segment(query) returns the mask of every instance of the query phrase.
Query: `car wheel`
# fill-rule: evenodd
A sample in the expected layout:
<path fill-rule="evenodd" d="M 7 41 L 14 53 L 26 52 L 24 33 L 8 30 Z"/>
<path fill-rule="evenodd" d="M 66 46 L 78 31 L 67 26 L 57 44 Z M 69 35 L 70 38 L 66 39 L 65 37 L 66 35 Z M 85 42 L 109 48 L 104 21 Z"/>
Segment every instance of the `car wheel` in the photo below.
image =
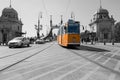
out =
<path fill-rule="evenodd" d="M 23 46 L 23 42 L 20 46 L 21 48 Z"/>
<path fill-rule="evenodd" d="M 12 48 L 10 45 L 9 48 Z"/>

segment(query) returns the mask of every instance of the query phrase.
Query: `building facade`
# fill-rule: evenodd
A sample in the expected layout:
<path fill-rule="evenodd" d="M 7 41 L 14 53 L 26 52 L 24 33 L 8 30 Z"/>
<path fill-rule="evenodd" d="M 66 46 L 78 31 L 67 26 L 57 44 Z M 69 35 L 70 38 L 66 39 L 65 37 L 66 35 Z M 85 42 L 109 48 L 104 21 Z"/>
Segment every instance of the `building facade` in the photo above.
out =
<path fill-rule="evenodd" d="M 104 10 L 101 6 L 98 11 L 94 14 L 93 19 L 92 18 L 90 25 L 89 23 L 92 32 L 96 32 L 96 36 L 100 42 L 101 42 L 105 41 L 110 42 L 113 40 L 114 29 L 114 25 L 115 21 L 113 18 L 113 16 L 111 16 L 110 18 L 109 13 L 105 8 Z"/>
<path fill-rule="evenodd" d="M 115 31 L 114 35 L 114 38 L 115 42 L 120 42 L 120 22 L 117 22 L 115 25 L 114 33 Z"/>
<path fill-rule="evenodd" d="M 2 12 L 2 15 L 0 17 L 0 43 L 7 43 L 7 42 L 15 37 L 21 36 L 22 34 L 22 25 L 23 25 L 20 19 L 18 19 L 18 15 L 17 11 L 10 6 L 11 7 L 4 8 Z"/>

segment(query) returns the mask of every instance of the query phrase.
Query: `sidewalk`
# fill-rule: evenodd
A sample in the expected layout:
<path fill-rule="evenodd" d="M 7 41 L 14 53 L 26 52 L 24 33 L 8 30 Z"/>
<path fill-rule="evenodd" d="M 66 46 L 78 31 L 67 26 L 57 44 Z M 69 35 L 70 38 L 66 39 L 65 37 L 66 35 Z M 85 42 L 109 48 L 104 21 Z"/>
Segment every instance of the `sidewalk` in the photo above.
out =
<path fill-rule="evenodd" d="M 100 45 L 103 46 L 101 45 L 108 46 L 115 46 L 120 47 L 120 43 L 114 43 L 114 45 L 111 44 L 113 43 L 104 43 L 106 44 L 98 42 L 96 43 L 91 44 L 91 42 L 87 42 L 87 44 L 85 42 L 82 44 L 81 42 L 81 45 Z"/>
<path fill-rule="evenodd" d="M 104 43 L 106 44 L 102 43 L 97 43 L 94 45 L 101 45 L 112 46 L 119 46 L 120 48 L 120 43 L 114 43 L 114 45 L 111 43 Z"/>

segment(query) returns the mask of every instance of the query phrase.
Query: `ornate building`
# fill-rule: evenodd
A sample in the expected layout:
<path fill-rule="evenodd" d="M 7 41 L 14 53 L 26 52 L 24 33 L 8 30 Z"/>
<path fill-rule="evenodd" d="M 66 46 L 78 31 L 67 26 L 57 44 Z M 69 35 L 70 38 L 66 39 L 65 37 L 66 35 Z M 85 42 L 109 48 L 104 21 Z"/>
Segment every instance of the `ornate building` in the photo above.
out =
<path fill-rule="evenodd" d="M 115 34 L 114 32 L 114 38 L 115 42 L 120 42 L 120 22 L 117 22 L 115 25 L 114 30 Z"/>
<path fill-rule="evenodd" d="M 110 18 L 109 13 L 105 8 L 104 10 L 101 6 L 98 11 L 94 14 L 93 19 L 92 18 L 90 25 L 89 23 L 92 32 L 96 32 L 96 36 L 100 42 L 106 41 L 109 42 L 113 39 L 114 30 L 113 29 L 115 21 L 113 18 L 113 16 L 111 16 Z"/>
<path fill-rule="evenodd" d="M 7 43 L 7 42 L 15 37 L 21 36 L 22 34 L 22 25 L 23 25 L 21 21 L 21 20 L 18 19 L 18 14 L 16 10 L 11 7 L 11 4 L 10 7 L 4 8 L 2 12 L 2 15 L 0 17 L 0 43 Z"/>

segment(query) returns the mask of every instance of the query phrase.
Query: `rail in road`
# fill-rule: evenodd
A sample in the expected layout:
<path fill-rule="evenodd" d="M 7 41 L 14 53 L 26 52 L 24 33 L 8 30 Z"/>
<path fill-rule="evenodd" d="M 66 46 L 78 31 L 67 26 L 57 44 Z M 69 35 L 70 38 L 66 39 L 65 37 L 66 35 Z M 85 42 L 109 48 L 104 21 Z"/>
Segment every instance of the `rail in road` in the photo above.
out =
<path fill-rule="evenodd" d="M 2 59 L 12 56 L 22 53 L 28 51 L 38 48 L 38 46 L 35 47 L 31 48 L 33 49 L 29 48 L 22 51 L 18 51 L 20 52 L 10 54 L 0 57 L 0 59 Z"/>
<path fill-rule="evenodd" d="M 101 46 L 103 47 L 101 49 L 100 46 L 93 46 L 89 45 L 89 46 L 82 45 L 81 47 L 73 48 L 65 48 L 61 47 L 56 44 L 43 51 L 42 55 L 38 54 L 39 55 L 38 58 L 34 56 L 34 57 L 38 59 L 41 58 L 45 58 L 45 57 L 49 58 L 49 59 L 42 62 L 42 59 L 35 63 L 29 63 L 32 65 L 28 65 L 25 63 L 28 66 L 22 65 L 20 65 L 19 68 L 15 69 L 14 68 L 16 67 L 13 67 L 7 70 L 0 75 L 0 79 L 3 80 L 17 80 L 15 79 L 22 80 L 120 80 L 120 74 L 119 70 L 120 62 L 119 55 L 120 51 L 118 48 L 110 47 Z M 48 51 L 51 50 L 52 52 Z M 30 59 L 33 60 L 35 59 Z"/>
<path fill-rule="evenodd" d="M 102 55 L 102 57 L 108 57 L 108 60 L 107 58 L 106 61 L 103 63 L 102 64 L 98 62 L 95 61 L 97 60 L 93 60 L 89 58 L 88 58 L 85 56 L 84 56 L 81 54 L 77 52 L 70 50 L 71 52 L 89 61 L 95 64 L 99 65 L 99 66 L 109 70 L 110 71 L 115 73 L 119 75 L 120 75 L 120 71 L 114 70 L 106 66 L 103 65 L 108 62 L 112 57 L 113 59 L 115 55 L 116 56 L 115 54 L 111 54 L 108 56 L 106 54 Z M 115 59 L 120 60 L 116 58 L 115 58 Z M 100 57 L 101 57 L 101 56 L 100 56 Z"/>
<path fill-rule="evenodd" d="M 113 50 L 113 52 L 106 51 L 108 52 L 106 54 L 104 51 L 102 52 L 103 49 L 94 48 L 94 50 L 97 52 L 93 53 L 89 52 L 84 54 L 85 53 L 81 53 L 77 51 L 79 49 L 77 48 L 68 48 L 68 50 L 72 53 L 85 59 L 91 62 L 91 63 L 95 63 L 94 64 L 99 66 L 94 68 L 96 69 L 92 70 L 94 71 L 89 72 L 89 74 L 85 76 L 88 76 L 81 79 L 82 80 L 87 80 L 85 79 L 89 80 L 88 77 L 92 76 L 90 74 L 96 74 L 94 73 L 98 71 L 98 73 L 100 69 L 99 68 L 101 68 L 101 70 L 106 71 L 106 73 L 109 72 L 107 73 L 113 77 L 108 78 L 111 80 L 116 80 L 114 79 L 115 77 L 115 73 L 116 75 L 120 76 L 120 70 L 119 69 L 120 65 L 120 61 L 119 63 L 120 59 L 120 55 L 117 53 L 120 53 L 120 50 L 116 51 L 118 50 Z M 111 46 L 111 48 L 109 47 L 103 47 L 106 48 L 112 49 L 114 46 Z M 93 77 L 95 78 L 97 76 L 94 75 Z M 110 74 L 110 73 L 114 73 L 114 74 Z M 97 80 L 101 80 L 103 79 L 99 79 Z M 92 55 L 92 56 L 89 55 L 93 54 Z M 105 76 L 100 76 L 103 77 Z M 117 45 L 116 47 L 118 47 Z M 98 53 L 99 51 L 99 55 Z M 117 62 L 118 60 L 118 64 Z M 92 80 L 91 78 L 90 80 Z M 106 80 L 108 80 L 107 78 Z M 96 50 L 97 49 L 99 50 Z"/>
<path fill-rule="evenodd" d="M 19 60 L 17 60 L 17 61 L 6 66 L 1 68 L 0 70 L 0 74 L 3 70 L 4 71 L 9 68 L 14 66 L 15 65 L 20 63 L 36 55 L 41 53 L 43 51 L 51 47 L 54 43 L 44 48 L 43 49 L 36 52 L 31 53 L 33 54 L 28 55 L 25 57 Z M 30 49 L 32 48 L 24 50 L 19 52 L 8 55 L 1 57 L 0 58 L 1 59 L 8 58 L 12 56 L 18 55 L 22 56 L 20 55 L 26 55 L 22 53 L 25 52 L 29 51 L 29 53 L 31 49 L 32 50 L 39 48 L 40 47 L 33 47 L 35 48 Z"/>

